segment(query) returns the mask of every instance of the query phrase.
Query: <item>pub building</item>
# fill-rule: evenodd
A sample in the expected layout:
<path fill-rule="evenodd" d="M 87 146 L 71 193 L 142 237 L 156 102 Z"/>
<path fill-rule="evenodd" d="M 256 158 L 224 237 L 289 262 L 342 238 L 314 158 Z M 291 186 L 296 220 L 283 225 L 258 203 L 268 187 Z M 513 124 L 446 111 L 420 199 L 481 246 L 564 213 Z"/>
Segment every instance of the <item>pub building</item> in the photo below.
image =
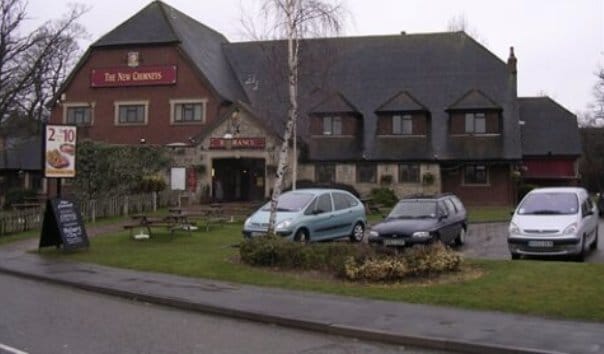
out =
<path fill-rule="evenodd" d="M 468 205 L 512 205 L 519 178 L 552 185 L 573 184 L 577 181 L 576 162 L 581 150 L 576 117 L 548 97 L 517 98 L 517 61 L 513 48 L 504 62 L 464 32 L 405 34 L 302 40 L 297 135 L 298 180 L 352 185 L 364 196 L 379 185 L 391 188 L 398 194 L 454 192 Z M 149 144 L 165 146 L 171 151 L 174 167 L 186 167 L 188 191 L 198 197 L 206 192 L 223 201 L 267 199 L 271 190 L 287 114 L 286 41 L 229 42 L 223 35 L 161 1 L 154 1 L 92 44 L 64 83 L 52 108 L 51 124 L 77 124 L 79 137 L 114 144 Z M 291 185 L 291 163 L 286 183 Z"/>

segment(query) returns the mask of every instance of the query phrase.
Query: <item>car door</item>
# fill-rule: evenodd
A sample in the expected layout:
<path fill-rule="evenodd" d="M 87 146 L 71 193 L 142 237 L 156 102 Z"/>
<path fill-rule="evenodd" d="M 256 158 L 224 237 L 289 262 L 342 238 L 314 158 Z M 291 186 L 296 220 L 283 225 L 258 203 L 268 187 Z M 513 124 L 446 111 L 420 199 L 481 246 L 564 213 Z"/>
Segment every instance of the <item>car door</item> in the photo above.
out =
<path fill-rule="evenodd" d="M 333 205 L 331 195 L 329 192 L 325 192 L 317 197 L 312 210 L 312 217 L 310 218 L 309 227 L 311 235 L 311 239 L 318 240 L 329 238 L 334 233 L 335 219 L 333 211 Z"/>
<path fill-rule="evenodd" d="M 451 222 L 451 218 L 455 218 L 454 212 L 455 211 L 451 212 L 450 207 L 444 200 L 438 200 L 439 216 L 439 222 L 438 224 L 440 239 L 443 243 L 447 244 L 453 241 L 454 235 L 454 223 Z"/>
<path fill-rule="evenodd" d="M 452 231 L 452 237 L 451 241 L 453 241 L 462 229 L 463 225 L 463 216 L 461 212 L 457 207 L 452 198 L 449 197 L 445 199 L 445 203 L 448 209 L 449 213 L 449 222 L 451 225 Z"/>
<path fill-rule="evenodd" d="M 588 196 L 580 196 L 583 200 L 581 205 L 582 221 L 581 221 L 583 233 L 587 235 L 586 242 L 590 244 L 594 239 L 596 235 L 598 223 L 598 217 L 596 209 Z"/>
<path fill-rule="evenodd" d="M 332 192 L 332 196 L 334 205 L 334 226 L 337 227 L 334 231 L 338 236 L 345 236 L 350 234 L 352 230 L 353 224 L 355 222 L 356 216 L 353 212 L 349 197 L 345 194 L 341 192 Z"/>

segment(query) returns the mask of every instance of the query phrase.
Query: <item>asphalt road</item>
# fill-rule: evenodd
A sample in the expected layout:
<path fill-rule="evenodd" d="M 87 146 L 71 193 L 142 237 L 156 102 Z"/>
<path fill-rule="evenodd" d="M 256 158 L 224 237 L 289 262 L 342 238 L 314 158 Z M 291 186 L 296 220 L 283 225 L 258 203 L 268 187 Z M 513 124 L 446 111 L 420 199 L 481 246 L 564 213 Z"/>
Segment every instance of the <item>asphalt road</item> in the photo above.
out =
<path fill-rule="evenodd" d="M 359 341 L 354 339 L 327 335 L 183 311 L 86 292 L 0 274 L 0 302 L 2 306 L 0 318 L 0 354 L 42 353 L 47 354 L 62 353 L 96 353 L 202 353 L 206 354 L 241 353 L 351 354 L 394 353 L 436 354 L 445 352 L 424 350 Z"/>
<path fill-rule="evenodd" d="M 466 257 L 471 258 L 500 259 L 511 259 L 507 244 L 507 235 L 508 223 L 486 223 L 484 224 L 470 224 L 469 228 L 469 232 L 467 236 L 465 245 L 459 249 Z M 594 263 L 604 263 L 604 219 L 601 218 L 599 224 L 599 243 L 598 248 L 594 251 L 589 252 L 585 262 Z"/>

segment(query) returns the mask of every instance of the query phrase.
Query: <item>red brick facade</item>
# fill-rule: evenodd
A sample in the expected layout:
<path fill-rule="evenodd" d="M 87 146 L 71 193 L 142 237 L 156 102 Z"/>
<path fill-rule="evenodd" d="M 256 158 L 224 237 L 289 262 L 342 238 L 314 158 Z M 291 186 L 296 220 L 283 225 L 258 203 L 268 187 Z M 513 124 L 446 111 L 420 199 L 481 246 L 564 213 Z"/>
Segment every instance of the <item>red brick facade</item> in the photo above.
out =
<path fill-rule="evenodd" d="M 455 112 L 451 113 L 450 120 L 450 134 L 466 134 L 465 129 L 465 112 Z M 486 134 L 494 134 L 501 133 L 501 128 L 500 115 L 498 112 L 494 112 L 485 112 L 486 124 Z"/>
<path fill-rule="evenodd" d="M 121 49 L 93 49 L 83 65 L 79 69 L 64 91 L 64 100 L 52 109 L 51 123 L 64 123 L 64 108 L 70 104 L 89 104 L 92 108 L 93 122 L 91 126 L 80 129 L 80 136 L 116 144 L 138 144 L 142 139 L 149 144 L 166 144 L 178 142 L 189 143 L 189 138 L 201 133 L 207 124 L 213 121 L 220 113 L 219 99 L 204 81 L 203 77 L 180 51 L 175 47 L 164 46 L 160 47 L 132 47 Z M 171 85 L 91 88 L 91 73 L 93 69 L 128 67 L 126 61 L 128 52 L 139 52 L 140 67 L 174 65 L 177 71 L 176 83 Z M 180 99 L 205 100 L 205 123 L 171 124 L 170 100 Z M 125 101 L 146 101 L 148 105 L 148 122 L 144 125 L 119 126 L 115 122 L 115 103 Z"/>
<path fill-rule="evenodd" d="M 467 205 L 489 206 L 514 205 L 514 187 L 512 179 L 510 178 L 511 172 L 509 165 L 493 165 L 488 167 L 488 183 L 484 185 L 470 185 L 465 183 L 464 178 L 464 172 L 463 168 L 451 168 L 443 167 L 441 171 L 442 173 L 442 191 L 456 194 Z"/>
<path fill-rule="evenodd" d="M 428 135 L 428 119 L 426 113 L 412 113 L 414 114 L 407 114 L 412 116 L 412 135 Z M 378 119 L 377 134 L 380 135 L 388 135 L 393 134 L 393 125 L 392 118 L 394 114 L 390 114 L 386 115 L 379 115 Z M 398 115 L 408 115 L 406 114 L 395 114 Z"/>

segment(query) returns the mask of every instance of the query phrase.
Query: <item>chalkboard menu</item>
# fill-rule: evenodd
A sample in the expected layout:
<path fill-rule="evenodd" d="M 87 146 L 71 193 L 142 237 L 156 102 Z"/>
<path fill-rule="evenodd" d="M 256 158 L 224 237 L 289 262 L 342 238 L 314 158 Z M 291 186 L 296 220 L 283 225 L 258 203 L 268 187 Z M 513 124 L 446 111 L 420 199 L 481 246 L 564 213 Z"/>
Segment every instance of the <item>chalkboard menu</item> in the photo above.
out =
<path fill-rule="evenodd" d="M 64 249 L 75 249 L 89 246 L 89 242 L 79 209 L 74 202 L 58 198 L 55 198 L 47 201 L 40 239 L 39 247 L 55 246 L 59 247 L 62 245 Z"/>

